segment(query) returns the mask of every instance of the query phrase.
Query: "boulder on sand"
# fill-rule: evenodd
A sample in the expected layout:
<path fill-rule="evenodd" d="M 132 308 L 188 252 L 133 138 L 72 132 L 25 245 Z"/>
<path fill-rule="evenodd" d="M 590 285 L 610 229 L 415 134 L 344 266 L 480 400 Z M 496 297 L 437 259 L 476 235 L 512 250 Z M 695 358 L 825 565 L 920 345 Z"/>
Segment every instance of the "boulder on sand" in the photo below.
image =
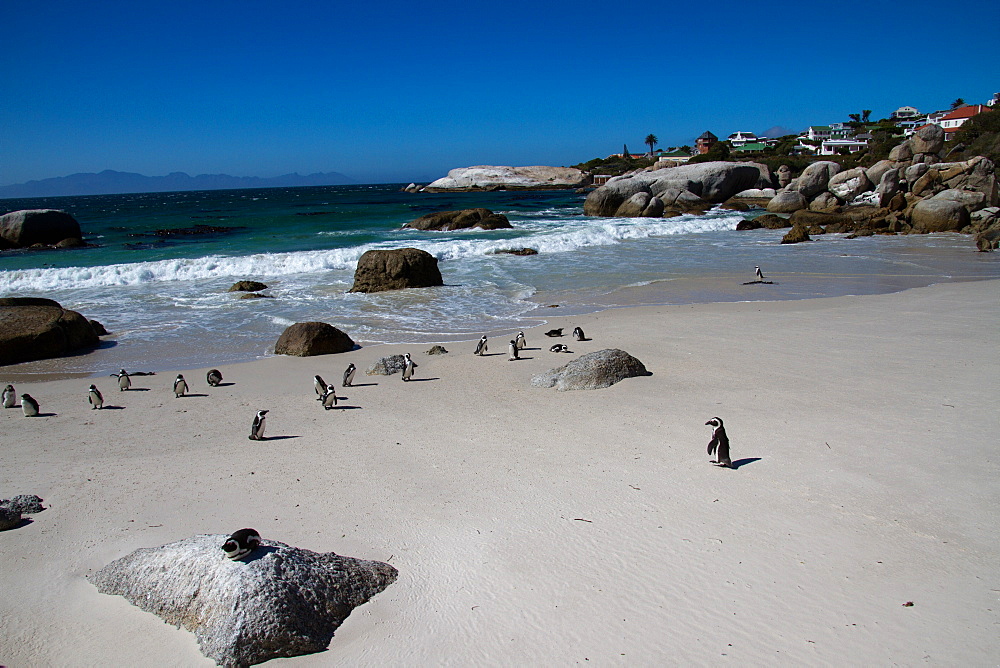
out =
<path fill-rule="evenodd" d="M 606 388 L 626 378 L 651 375 L 639 360 L 619 349 L 605 349 L 584 355 L 564 365 L 533 377 L 530 384 L 534 387 L 548 388 L 554 386 L 559 391 Z"/>
<path fill-rule="evenodd" d="M 443 285 L 443 281 L 436 258 L 425 251 L 413 248 L 405 248 L 390 250 L 368 250 L 359 259 L 354 278 L 354 284 L 350 291 L 367 293 L 399 289 L 438 286 Z"/>
<path fill-rule="evenodd" d="M 275 346 L 275 354 L 298 356 L 310 356 L 341 353 L 353 350 L 355 345 L 352 339 L 344 332 L 326 323 L 312 321 L 292 324 L 280 336 Z"/>
<path fill-rule="evenodd" d="M 99 338 L 90 322 L 78 312 L 63 309 L 56 301 L 40 298 L 0 298 L 0 365 L 58 357 L 71 353 L 79 349 L 99 345 Z"/>
<path fill-rule="evenodd" d="M 0 238 L 10 246 L 17 248 L 31 246 L 35 244 L 55 245 L 65 240 L 74 240 L 74 242 L 63 246 L 82 245 L 82 233 L 78 222 L 69 214 L 63 211 L 51 209 L 17 210 L 0 216 Z"/>
<path fill-rule="evenodd" d="M 153 548 L 141 548 L 103 567 L 89 578 L 101 593 L 122 596 L 132 604 L 196 635 L 202 653 L 225 668 L 245 667 L 281 657 L 291 657 L 325 650 L 339 627 L 355 607 L 360 606 L 397 580 L 397 569 L 386 563 L 340 556 L 332 552 L 318 553 L 266 539 L 244 559 L 229 560 L 221 548 L 228 535 L 200 535 Z"/>
<path fill-rule="evenodd" d="M 405 366 L 405 357 L 401 354 L 397 354 L 380 358 L 370 365 L 366 371 L 366 375 L 390 375 L 402 371 Z"/>
<path fill-rule="evenodd" d="M 428 214 L 405 224 L 401 227 L 422 230 L 445 231 L 474 228 L 487 230 L 511 228 L 512 226 L 506 216 L 502 214 L 497 214 L 487 208 L 475 208 L 471 209 L 439 212 Z"/>

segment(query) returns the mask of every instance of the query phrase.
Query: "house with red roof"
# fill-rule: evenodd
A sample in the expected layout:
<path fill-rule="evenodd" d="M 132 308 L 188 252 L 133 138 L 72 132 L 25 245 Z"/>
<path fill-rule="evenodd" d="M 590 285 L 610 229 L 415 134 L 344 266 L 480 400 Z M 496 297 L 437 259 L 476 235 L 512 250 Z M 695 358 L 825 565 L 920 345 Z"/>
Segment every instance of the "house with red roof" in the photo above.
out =
<path fill-rule="evenodd" d="M 951 138 L 958 129 L 967 121 L 974 116 L 990 108 L 980 104 L 978 105 L 968 105 L 958 108 L 943 116 L 938 123 L 945 132 L 946 138 Z"/>

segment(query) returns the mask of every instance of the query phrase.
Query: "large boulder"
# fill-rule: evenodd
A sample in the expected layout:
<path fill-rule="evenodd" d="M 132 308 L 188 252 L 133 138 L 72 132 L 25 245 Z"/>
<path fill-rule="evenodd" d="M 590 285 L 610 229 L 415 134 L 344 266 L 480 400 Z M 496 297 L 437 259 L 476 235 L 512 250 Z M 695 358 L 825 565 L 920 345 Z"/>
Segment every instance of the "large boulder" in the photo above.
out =
<path fill-rule="evenodd" d="M 986 196 L 982 192 L 953 189 L 947 189 L 936 194 L 929 199 L 934 200 L 946 200 L 959 202 L 971 213 L 983 208 L 987 206 Z"/>
<path fill-rule="evenodd" d="M 767 210 L 772 213 L 791 213 L 808 207 L 808 201 L 802 193 L 795 190 L 785 190 L 777 193 L 775 197 L 771 199 L 767 206 Z"/>
<path fill-rule="evenodd" d="M 839 172 L 831 177 L 828 184 L 828 190 L 841 200 L 849 202 L 855 198 L 859 194 L 872 190 L 874 185 L 868 178 L 864 169 L 860 167 Z"/>
<path fill-rule="evenodd" d="M 803 171 L 801 175 L 789 184 L 788 189 L 798 191 L 806 198 L 810 199 L 828 188 L 829 181 L 840 171 L 840 164 L 830 161 L 819 161 L 811 164 Z"/>
<path fill-rule="evenodd" d="M 904 141 L 892 148 L 889 153 L 888 160 L 895 162 L 903 162 L 911 160 L 913 158 L 914 152 L 911 144 L 909 140 L 904 140 Z"/>
<path fill-rule="evenodd" d="M 924 199 L 915 204 L 911 213 L 911 224 L 914 232 L 923 233 L 959 231 L 970 223 L 970 215 L 968 210 L 961 202 L 945 199 Z"/>
<path fill-rule="evenodd" d="M 616 217 L 662 217 L 665 208 L 665 204 L 663 200 L 644 191 L 636 193 L 620 205 L 615 214 Z M 670 205 L 680 206 L 684 205 L 675 197 Z"/>
<path fill-rule="evenodd" d="M 132 604 L 196 635 L 202 653 L 222 666 L 235 668 L 258 664 L 275 658 L 296 656 L 326 650 L 337 629 L 355 607 L 362 605 L 394 582 L 399 573 L 387 563 L 340 556 L 334 553 L 318 553 L 266 539 L 249 555 L 239 560 L 229 560 L 221 548 L 228 535 L 200 535 L 153 548 L 142 548 L 103 567 L 89 578 L 101 593 L 122 596 Z"/>
<path fill-rule="evenodd" d="M 809 204 L 808 211 L 827 213 L 831 213 L 839 211 L 841 202 L 833 193 L 826 191 L 817 195 Z"/>
<path fill-rule="evenodd" d="M 404 224 L 403 227 L 421 230 L 446 231 L 475 228 L 489 230 L 511 228 L 512 226 L 506 216 L 502 214 L 497 214 L 485 208 L 470 209 L 438 212 L 425 215 L 415 220 Z"/>
<path fill-rule="evenodd" d="M 871 183 L 875 184 L 879 184 L 886 171 L 897 167 L 897 165 L 894 161 L 888 160 L 880 160 L 873 165 L 865 170 L 865 174 Z"/>
<path fill-rule="evenodd" d="M 96 346 L 99 342 L 98 336 L 89 320 L 77 312 L 64 309 L 56 301 L 40 298 L 0 298 L 0 365 L 59 357 L 83 348 Z"/>
<path fill-rule="evenodd" d="M 942 150 L 945 139 L 945 132 L 939 125 L 929 124 L 918 129 L 908 140 L 911 146 L 914 155 L 921 154 L 937 154 Z"/>
<path fill-rule="evenodd" d="M 559 391 L 606 388 L 626 378 L 650 375 L 642 363 L 637 359 L 622 350 L 614 349 L 605 349 L 584 355 L 564 365 L 533 377 L 531 381 L 531 386 L 545 388 L 554 387 Z"/>
<path fill-rule="evenodd" d="M 303 357 L 347 352 L 355 349 L 355 343 L 346 333 L 326 323 L 312 321 L 308 322 L 296 323 L 286 328 L 277 341 L 275 347 L 275 354 L 298 356 Z"/>
<path fill-rule="evenodd" d="M 436 258 L 425 251 L 413 248 L 388 250 L 368 250 L 359 259 L 354 278 L 354 284 L 350 291 L 367 293 L 399 289 L 438 286 L 443 285 L 443 281 Z"/>
<path fill-rule="evenodd" d="M 21 210 L 8 213 L 0 217 L 0 239 L 6 241 L 9 247 L 26 247 L 36 244 L 55 245 L 66 240 L 74 240 L 64 246 L 82 245 L 82 233 L 78 222 L 69 214 L 63 211 L 51 209 L 39 209 L 35 210 Z"/>
<path fill-rule="evenodd" d="M 876 189 L 879 199 L 877 204 L 881 207 L 887 207 L 900 190 L 900 176 L 898 168 L 892 168 L 885 171 L 882 175 Z"/>
<path fill-rule="evenodd" d="M 789 185 L 792 180 L 792 173 L 790 167 L 787 165 L 780 165 L 776 173 L 777 186 L 780 188 L 784 188 Z"/>
<path fill-rule="evenodd" d="M 668 208 L 679 200 L 677 195 L 685 191 L 709 203 L 722 203 L 737 193 L 750 188 L 768 188 L 773 186 L 768 167 L 754 163 L 733 163 L 717 161 L 687 165 L 617 177 L 591 192 L 584 203 L 584 214 L 591 216 L 615 216 L 621 206 L 635 194 L 643 192 L 661 199 Z"/>
<path fill-rule="evenodd" d="M 524 166 L 520 167 L 480 165 L 476 166 L 452 169 L 447 176 L 434 181 L 422 189 L 426 192 L 433 192 L 506 189 L 513 190 L 569 189 L 587 185 L 590 181 L 590 176 L 580 170 L 573 168 L 542 166 Z"/>

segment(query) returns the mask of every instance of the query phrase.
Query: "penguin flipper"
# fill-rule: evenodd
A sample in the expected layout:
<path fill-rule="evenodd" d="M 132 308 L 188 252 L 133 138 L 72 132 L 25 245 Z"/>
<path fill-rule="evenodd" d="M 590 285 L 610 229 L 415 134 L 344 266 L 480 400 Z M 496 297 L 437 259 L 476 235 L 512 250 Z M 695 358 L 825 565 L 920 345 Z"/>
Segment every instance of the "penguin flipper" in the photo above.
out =
<path fill-rule="evenodd" d="M 707 449 L 707 454 L 710 456 L 714 455 L 717 448 L 719 444 L 719 438 L 713 438 L 709 443 Z"/>

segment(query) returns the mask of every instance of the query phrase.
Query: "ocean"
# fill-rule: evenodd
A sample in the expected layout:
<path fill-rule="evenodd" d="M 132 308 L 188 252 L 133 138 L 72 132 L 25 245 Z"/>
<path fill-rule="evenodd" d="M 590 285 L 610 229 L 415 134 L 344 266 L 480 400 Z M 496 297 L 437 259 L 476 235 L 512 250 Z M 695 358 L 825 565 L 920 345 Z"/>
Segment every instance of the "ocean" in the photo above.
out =
<path fill-rule="evenodd" d="M 1000 254 L 978 254 L 969 235 L 945 234 L 846 239 L 843 235 L 817 235 L 811 243 L 780 245 L 784 230 L 734 231 L 746 214 L 717 209 L 706 214 L 660 219 L 591 218 L 583 215 L 584 195 L 569 191 L 412 194 L 400 191 L 400 184 L 376 185 L 187 192 L 0 200 L 0 212 L 32 208 L 57 208 L 71 213 L 81 224 L 86 240 L 97 246 L 78 250 L 8 251 L 0 254 L 0 296 L 45 296 L 104 324 L 113 335 L 95 353 L 19 366 L 28 373 L 62 372 L 104 374 L 119 368 L 183 369 L 251 360 L 269 355 L 278 336 L 290 323 L 317 320 L 336 325 L 360 344 L 468 341 L 484 334 L 509 338 L 518 330 L 543 324 L 547 316 L 580 314 L 618 306 L 792 299 L 884 293 L 946 281 L 1000 278 Z M 418 247 L 436 256 L 445 282 L 444 287 L 364 295 L 349 293 L 357 260 L 368 249 Z M 432 232 L 401 229 L 402 224 L 430 212 L 484 206 L 509 217 L 513 230 Z M 240 279 L 262 280 L 273 298 L 241 300 L 227 288 Z M 746 285 L 758 264 L 772 285 Z M 496 252 L 516 248 L 534 248 L 539 254 L 521 257 Z M 185 229 L 202 233 L 160 235 L 157 231 Z"/>

